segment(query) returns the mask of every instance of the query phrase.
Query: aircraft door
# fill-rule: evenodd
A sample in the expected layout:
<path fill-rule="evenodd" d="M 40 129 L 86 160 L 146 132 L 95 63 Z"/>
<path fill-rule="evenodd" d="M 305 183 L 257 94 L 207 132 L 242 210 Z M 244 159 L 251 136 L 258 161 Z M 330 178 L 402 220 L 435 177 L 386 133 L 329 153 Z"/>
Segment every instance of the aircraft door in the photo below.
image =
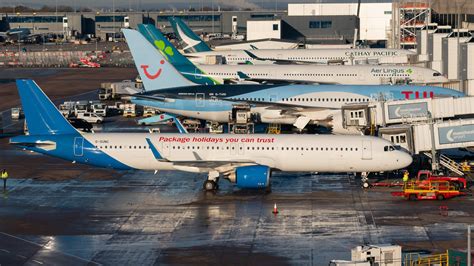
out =
<path fill-rule="evenodd" d="M 195 99 L 196 103 L 196 107 L 204 107 L 205 103 L 204 100 L 205 102 L 205 97 L 204 93 L 196 93 Z"/>
<path fill-rule="evenodd" d="M 244 143 L 240 143 L 236 146 L 238 146 L 237 149 L 238 147 L 237 154 L 240 155 L 244 155 L 245 148 L 245 144 Z"/>
<path fill-rule="evenodd" d="M 230 155 L 233 156 L 237 156 L 244 155 L 244 153 L 245 147 L 243 143 L 232 143 L 230 149 Z"/>
<path fill-rule="evenodd" d="M 278 102 L 278 95 L 276 94 L 271 94 L 270 97 L 270 102 Z"/>
<path fill-rule="evenodd" d="M 159 147 L 158 145 L 159 149 L 158 152 L 159 152 L 163 155 L 161 156 L 168 157 L 170 154 L 170 145 L 172 144 L 160 142 Z"/>
<path fill-rule="evenodd" d="M 84 138 L 82 137 L 75 137 L 74 140 L 74 156 L 83 156 L 83 148 Z"/>
<path fill-rule="evenodd" d="M 200 70 L 197 68 L 195 68 L 195 73 L 194 78 L 197 79 L 202 79 L 202 75 Z"/>
<path fill-rule="evenodd" d="M 372 154 L 371 141 L 362 141 L 362 159 L 365 160 L 372 160 Z"/>

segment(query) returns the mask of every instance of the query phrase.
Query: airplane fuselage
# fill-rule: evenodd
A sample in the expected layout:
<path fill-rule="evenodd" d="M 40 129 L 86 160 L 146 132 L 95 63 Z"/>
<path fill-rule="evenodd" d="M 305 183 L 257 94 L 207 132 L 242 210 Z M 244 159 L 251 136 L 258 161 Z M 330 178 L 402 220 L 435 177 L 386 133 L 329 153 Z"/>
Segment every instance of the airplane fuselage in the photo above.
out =
<path fill-rule="evenodd" d="M 68 160 L 100 167 L 119 169 L 164 170 L 180 170 L 192 172 L 200 172 L 196 168 L 183 166 L 178 162 L 188 162 L 191 166 L 193 161 L 220 161 L 224 160 L 235 161 L 249 160 L 280 171 L 353 172 L 370 172 L 389 171 L 403 168 L 408 166 L 412 160 L 411 156 L 404 152 L 394 149 L 391 143 L 383 139 L 366 136 L 301 135 L 225 135 L 203 134 L 160 134 L 138 133 L 97 133 L 93 134 L 34 136 L 19 136 L 11 139 L 11 143 L 19 142 L 23 143 L 30 142 L 34 138 L 34 143 L 50 143 L 33 147 L 27 147 L 27 149 Z M 148 143 L 147 137 L 165 160 L 162 161 L 157 159 Z"/>
<path fill-rule="evenodd" d="M 398 49 L 378 49 L 374 48 L 372 49 L 299 49 L 277 50 L 265 49 L 251 50 L 250 52 L 259 58 L 265 60 L 259 60 L 252 57 L 243 50 L 213 51 L 191 53 L 185 54 L 192 62 L 199 64 L 207 64 L 210 57 L 220 56 L 225 58 L 227 64 L 244 64 L 250 62 L 253 64 L 271 64 L 276 60 L 292 61 L 304 63 L 314 63 L 318 64 L 339 63 L 351 64 L 357 61 L 371 60 L 381 64 L 409 63 L 409 57 L 416 54 L 408 50 Z"/>
<path fill-rule="evenodd" d="M 373 99 L 410 99 L 436 97 L 462 96 L 462 93 L 452 90 L 438 87 L 422 86 L 365 86 L 319 85 L 315 86 L 307 85 L 217 85 L 213 86 L 195 86 L 166 89 L 148 93 L 157 95 L 170 100 L 160 101 L 135 97 L 132 101 L 141 105 L 154 107 L 163 112 L 199 119 L 225 123 L 229 121 L 229 116 L 235 104 L 250 102 L 251 113 L 259 113 L 260 122 L 267 123 L 294 124 L 298 117 L 304 115 L 315 123 L 336 116 L 340 116 L 340 108 L 346 104 L 367 102 Z M 341 117 L 338 121 L 333 121 L 333 127 L 340 127 Z M 268 108 L 273 104 L 278 108 Z M 291 112 L 284 112 L 284 110 L 291 110 Z"/>
<path fill-rule="evenodd" d="M 418 84 L 443 83 L 449 80 L 438 72 L 427 68 L 407 66 L 362 65 L 294 65 L 288 66 L 271 64 L 273 65 L 202 65 L 196 66 L 211 77 L 222 82 L 229 79 L 237 80 L 242 79 L 239 75 L 239 72 L 248 76 L 249 80 L 276 81 L 285 82 L 283 81 L 312 83 L 334 84 L 351 85 L 377 85 L 401 82 L 408 82 Z M 186 76 L 193 75 L 193 73 L 186 73 L 180 72 Z"/>

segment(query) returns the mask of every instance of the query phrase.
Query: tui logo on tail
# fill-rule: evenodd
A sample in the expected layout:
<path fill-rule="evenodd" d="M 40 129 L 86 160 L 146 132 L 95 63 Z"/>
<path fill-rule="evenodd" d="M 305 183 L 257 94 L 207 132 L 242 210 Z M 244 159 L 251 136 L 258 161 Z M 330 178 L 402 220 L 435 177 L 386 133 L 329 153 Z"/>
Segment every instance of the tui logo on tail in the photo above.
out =
<path fill-rule="evenodd" d="M 140 68 L 144 70 L 143 71 L 145 75 L 148 79 L 153 80 L 157 78 L 161 75 L 162 69 L 163 68 L 159 68 L 155 74 L 152 74 L 148 72 L 149 65 L 141 65 Z M 162 66 L 165 62 L 165 60 L 161 60 L 160 63 Z"/>

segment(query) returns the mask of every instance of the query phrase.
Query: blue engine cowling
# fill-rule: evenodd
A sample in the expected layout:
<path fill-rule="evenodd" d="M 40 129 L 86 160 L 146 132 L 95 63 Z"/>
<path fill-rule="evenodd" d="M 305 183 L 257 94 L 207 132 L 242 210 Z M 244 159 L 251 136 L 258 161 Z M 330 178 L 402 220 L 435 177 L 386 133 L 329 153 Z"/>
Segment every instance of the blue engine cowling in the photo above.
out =
<path fill-rule="evenodd" d="M 236 181 L 235 179 L 236 185 L 240 188 L 255 189 L 268 187 L 270 183 L 270 168 L 266 166 L 255 165 L 257 166 L 245 166 L 236 168 L 235 175 Z"/>

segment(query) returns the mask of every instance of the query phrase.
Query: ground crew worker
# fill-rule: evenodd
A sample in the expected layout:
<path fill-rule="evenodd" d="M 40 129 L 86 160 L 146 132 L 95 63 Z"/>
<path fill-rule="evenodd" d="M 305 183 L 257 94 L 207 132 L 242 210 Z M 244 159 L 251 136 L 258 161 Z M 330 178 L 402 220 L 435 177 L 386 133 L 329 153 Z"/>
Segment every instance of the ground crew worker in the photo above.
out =
<path fill-rule="evenodd" d="M 467 160 L 465 160 L 462 164 L 462 171 L 465 172 L 470 172 L 470 168 L 471 168 Z"/>
<path fill-rule="evenodd" d="M 403 179 L 403 183 L 405 189 L 406 188 L 409 178 L 409 173 L 408 171 L 404 171 L 403 177 L 402 181 Z"/>
<path fill-rule="evenodd" d="M 6 184 L 8 177 L 8 171 L 7 173 L 6 169 L 3 169 L 0 175 L 0 177 L 3 181 L 4 186 L 3 187 L 5 191 L 6 189 Z"/>

